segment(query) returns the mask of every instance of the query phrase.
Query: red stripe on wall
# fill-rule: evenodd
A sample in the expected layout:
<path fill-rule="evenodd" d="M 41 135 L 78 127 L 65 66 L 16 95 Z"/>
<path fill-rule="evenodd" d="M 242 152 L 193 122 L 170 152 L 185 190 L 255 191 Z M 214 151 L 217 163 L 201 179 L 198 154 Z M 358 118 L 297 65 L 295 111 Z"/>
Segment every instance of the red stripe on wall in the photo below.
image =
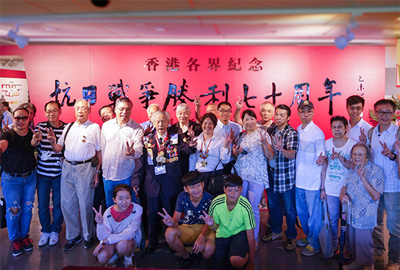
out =
<path fill-rule="evenodd" d="M 25 71 L 16 70 L 0 69 L 0 77 L 11 78 L 15 78 L 26 79 L 26 75 Z"/>

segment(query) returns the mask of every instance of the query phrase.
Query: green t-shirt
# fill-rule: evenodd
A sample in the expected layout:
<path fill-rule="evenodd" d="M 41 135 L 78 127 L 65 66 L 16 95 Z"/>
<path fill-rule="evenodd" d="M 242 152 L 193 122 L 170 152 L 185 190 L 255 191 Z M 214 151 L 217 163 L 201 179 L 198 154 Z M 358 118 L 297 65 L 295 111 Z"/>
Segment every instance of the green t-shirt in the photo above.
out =
<path fill-rule="evenodd" d="M 227 195 L 223 194 L 218 196 L 212 201 L 209 212 L 209 215 L 213 217 L 215 223 L 220 225 L 219 226 L 216 232 L 216 238 L 227 238 L 231 236 L 235 235 L 242 231 L 247 230 L 253 229 L 256 227 L 254 215 L 251 205 L 245 197 L 240 196 L 236 205 L 232 211 L 229 211 L 227 205 L 226 200 L 226 196 Z"/>

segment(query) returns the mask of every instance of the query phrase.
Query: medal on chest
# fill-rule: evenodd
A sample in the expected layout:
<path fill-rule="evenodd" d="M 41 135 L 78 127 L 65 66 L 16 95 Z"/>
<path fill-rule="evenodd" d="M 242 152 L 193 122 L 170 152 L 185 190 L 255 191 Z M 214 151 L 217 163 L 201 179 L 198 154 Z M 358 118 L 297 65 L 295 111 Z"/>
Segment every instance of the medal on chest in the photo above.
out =
<path fill-rule="evenodd" d="M 201 149 L 199 155 L 199 157 L 203 159 L 201 162 L 201 166 L 204 167 L 206 167 L 208 163 L 206 159 L 208 158 L 209 154 L 209 149 L 212 139 L 210 139 L 210 140 L 207 147 L 206 148 L 206 144 L 205 140 L 202 144 Z M 204 152 L 203 150 L 204 147 Z"/>

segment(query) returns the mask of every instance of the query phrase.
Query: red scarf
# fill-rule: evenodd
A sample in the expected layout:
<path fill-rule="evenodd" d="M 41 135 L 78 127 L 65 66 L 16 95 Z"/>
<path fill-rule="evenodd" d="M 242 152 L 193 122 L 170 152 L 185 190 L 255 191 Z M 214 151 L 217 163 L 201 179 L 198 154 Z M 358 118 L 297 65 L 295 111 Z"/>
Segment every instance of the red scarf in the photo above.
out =
<path fill-rule="evenodd" d="M 111 208 L 111 214 L 113 218 L 116 222 L 120 222 L 128 217 L 132 212 L 133 208 L 133 204 L 130 204 L 130 205 L 125 211 L 121 212 L 119 212 L 115 210 L 115 206 Z"/>

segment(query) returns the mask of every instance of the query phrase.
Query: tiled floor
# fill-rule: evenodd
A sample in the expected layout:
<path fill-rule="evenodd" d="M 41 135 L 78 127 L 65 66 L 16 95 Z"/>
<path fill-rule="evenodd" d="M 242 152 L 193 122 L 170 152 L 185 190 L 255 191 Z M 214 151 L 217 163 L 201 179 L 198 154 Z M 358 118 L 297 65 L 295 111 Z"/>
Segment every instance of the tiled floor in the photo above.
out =
<path fill-rule="evenodd" d="M 62 230 L 60 243 L 54 247 L 47 246 L 40 249 L 37 246 L 40 234 L 40 226 L 38 216 L 37 208 L 34 208 L 33 217 L 31 228 L 30 235 L 34 242 L 34 250 L 15 258 L 11 254 L 11 245 L 8 239 L 7 229 L 0 229 L 0 269 L 20 270 L 29 269 L 46 269 L 50 270 L 61 269 L 67 266 L 101 266 L 92 254 L 94 247 L 88 250 L 84 248 L 82 243 L 70 252 L 63 252 L 63 246 L 66 242 L 65 237 L 65 230 Z M 286 269 L 305 269 L 309 270 L 340 269 L 337 260 L 324 260 L 321 254 L 310 257 L 305 257 L 300 254 L 301 248 L 297 248 L 295 252 L 286 252 L 283 247 L 283 240 L 279 240 L 266 243 L 261 242 L 256 253 L 256 269 L 271 269 L 275 270 Z M 174 269 L 177 256 L 169 252 L 164 242 L 156 252 L 143 258 L 140 257 L 140 252 L 135 252 L 137 266 L 141 268 L 153 268 Z M 211 268 L 211 261 L 203 261 L 192 264 L 192 269 Z M 384 264 L 375 264 L 375 270 L 384 270 Z M 262 220 L 266 219 L 266 212 L 262 212 Z M 304 234 L 299 230 L 299 239 Z M 387 231 L 385 236 L 388 237 Z"/>

